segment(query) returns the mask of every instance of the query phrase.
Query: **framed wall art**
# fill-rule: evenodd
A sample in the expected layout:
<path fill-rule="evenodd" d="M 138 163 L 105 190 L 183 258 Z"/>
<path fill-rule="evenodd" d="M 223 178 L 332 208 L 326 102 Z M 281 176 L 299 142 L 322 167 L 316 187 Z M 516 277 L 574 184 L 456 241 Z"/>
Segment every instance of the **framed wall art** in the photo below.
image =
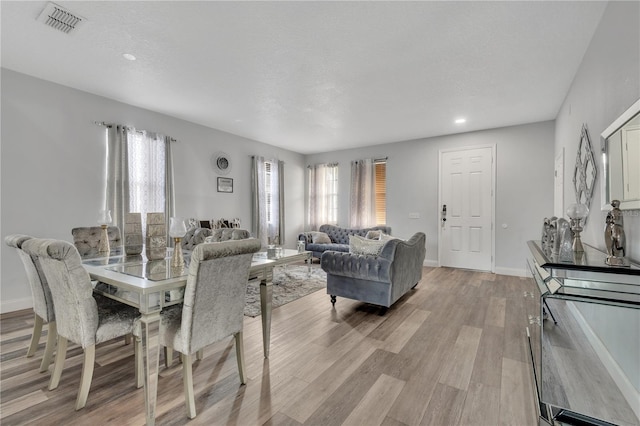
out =
<path fill-rule="evenodd" d="M 217 190 L 218 192 L 231 193 L 233 192 L 233 179 L 231 178 L 218 177 L 217 180 Z"/>

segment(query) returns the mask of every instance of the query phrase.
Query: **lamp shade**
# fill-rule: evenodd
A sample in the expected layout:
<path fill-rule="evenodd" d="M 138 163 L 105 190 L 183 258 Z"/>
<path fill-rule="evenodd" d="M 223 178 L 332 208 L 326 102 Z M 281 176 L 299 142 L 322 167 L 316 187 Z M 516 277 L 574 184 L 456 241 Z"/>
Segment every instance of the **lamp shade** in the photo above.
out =
<path fill-rule="evenodd" d="M 184 219 L 180 217 L 170 217 L 170 224 L 169 233 L 172 238 L 183 238 L 186 233 L 186 227 Z"/>
<path fill-rule="evenodd" d="M 575 204 L 570 205 L 566 211 L 569 218 L 574 219 L 583 219 L 588 216 L 589 212 L 589 208 L 583 204 L 573 203 Z"/>
<path fill-rule="evenodd" d="M 97 223 L 101 225 L 107 225 L 111 223 L 112 221 L 110 210 L 101 210 L 98 215 Z"/>

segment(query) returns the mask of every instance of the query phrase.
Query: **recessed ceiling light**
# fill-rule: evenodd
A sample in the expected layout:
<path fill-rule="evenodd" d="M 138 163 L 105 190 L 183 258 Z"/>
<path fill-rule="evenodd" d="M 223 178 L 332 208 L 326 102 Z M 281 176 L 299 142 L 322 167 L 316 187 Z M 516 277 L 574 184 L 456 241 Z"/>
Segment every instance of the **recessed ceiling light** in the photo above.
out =
<path fill-rule="evenodd" d="M 466 122 L 466 119 L 464 118 L 459 118 L 455 120 L 455 123 L 458 124 L 462 124 Z"/>
<path fill-rule="evenodd" d="M 130 61 L 135 61 L 136 59 L 137 58 L 133 55 L 128 53 L 124 53 L 122 56 L 126 59 Z"/>

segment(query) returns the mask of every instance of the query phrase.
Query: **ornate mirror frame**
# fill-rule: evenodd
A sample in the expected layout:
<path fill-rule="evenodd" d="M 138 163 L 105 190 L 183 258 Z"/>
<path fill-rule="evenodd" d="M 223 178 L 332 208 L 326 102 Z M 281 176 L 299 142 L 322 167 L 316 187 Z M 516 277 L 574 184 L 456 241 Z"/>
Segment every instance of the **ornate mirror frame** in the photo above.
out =
<path fill-rule="evenodd" d="M 597 172 L 597 167 L 586 123 L 582 127 L 578 148 L 573 179 L 575 193 L 576 199 L 576 203 L 583 204 L 590 208 L 594 190 Z"/>
<path fill-rule="evenodd" d="M 620 210 L 629 210 L 640 209 L 640 197 L 626 200 L 623 194 L 617 194 L 618 190 L 612 189 L 612 186 L 622 186 L 625 172 L 623 168 L 625 164 L 631 169 L 637 171 L 640 166 L 640 158 L 623 158 L 630 152 L 636 156 L 640 157 L 640 145 L 625 153 L 620 146 L 621 140 L 620 136 L 622 130 L 640 131 L 640 99 L 632 105 L 609 126 L 601 133 L 602 162 L 603 177 L 601 180 L 601 210 L 606 211 L 611 209 L 610 203 L 612 199 L 620 199 Z"/>

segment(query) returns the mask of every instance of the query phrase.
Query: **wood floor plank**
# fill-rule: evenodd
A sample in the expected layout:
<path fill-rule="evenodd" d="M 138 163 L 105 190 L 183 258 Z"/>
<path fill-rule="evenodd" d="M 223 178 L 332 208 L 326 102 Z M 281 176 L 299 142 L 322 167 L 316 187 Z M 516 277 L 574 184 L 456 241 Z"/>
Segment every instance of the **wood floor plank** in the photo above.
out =
<path fill-rule="evenodd" d="M 382 350 L 375 350 L 354 372 L 340 382 L 340 384 L 324 403 L 304 422 L 308 425 L 319 425 L 342 424 L 383 372 L 385 366 L 395 361 L 396 355 Z"/>
<path fill-rule="evenodd" d="M 347 418 L 342 425 L 366 425 L 375 426 L 383 423 L 390 408 L 400 393 L 405 384 L 405 382 L 386 375 L 382 374 Z"/>
<path fill-rule="evenodd" d="M 448 363 L 445 365 L 438 382 L 464 391 L 467 391 L 470 380 L 482 333 L 482 329 L 465 325 L 462 327 L 450 356 Z"/>
<path fill-rule="evenodd" d="M 423 418 L 420 422 L 421 425 L 457 425 L 460 418 L 467 392 L 444 384 L 438 383 L 428 404 Z"/>
<path fill-rule="evenodd" d="M 39 390 L 20 397 L 4 402 L 0 405 L 0 411 L 3 417 L 7 417 L 20 411 L 28 409 L 35 404 L 41 403 L 47 400 L 47 394 L 43 390 Z"/>
<path fill-rule="evenodd" d="M 490 297 L 489 305 L 485 321 L 485 324 L 489 326 L 504 327 L 505 319 L 506 298 L 502 297 Z"/>
<path fill-rule="evenodd" d="M 282 409 L 283 413 L 296 420 L 304 424 L 308 419 L 330 396 L 342 383 L 372 355 L 376 347 L 364 338 L 357 346 L 336 361 L 304 389 L 300 393 L 297 397 L 292 399 L 289 404 Z"/>
<path fill-rule="evenodd" d="M 460 418 L 458 424 L 462 426 L 495 425 L 499 424 L 500 402 L 500 388 L 486 385 L 479 383 L 471 383 L 465 399 Z"/>
<path fill-rule="evenodd" d="M 534 402 L 533 385 L 531 381 L 530 365 L 525 363 L 507 358 L 503 358 L 502 380 L 500 390 L 500 425 L 506 426 L 515 424 L 524 426 L 537 424 L 535 418 L 531 413 L 535 413 Z"/>
<path fill-rule="evenodd" d="M 380 348 L 394 353 L 399 353 L 406 344 L 412 337 L 421 325 L 428 319 L 430 312 L 425 311 L 418 309 L 412 311 L 410 315 L 406 319 L 406 320 L 396 326 L 394 333 L 388 336 Z"/>
<path fill-rule="evenodd" d="M 244 318 L 244 334 L 248 379 L 246 386 L 240 386 L 232 338 L 207 347 L 202 360 L 194 362 L 194 390 L 198 416 L 189 422 L 185 414 L 181 364 L 177 361 L 167 370 L 160 354 L 156 425 L 219 425 L 252 426 L 268 425 L 299 426 L 303 424 L 317 426 L 380 424 L 386 426 L 473 424 L 470 419 L 482 419 L 495 424 L 517 424 L 523 418 L 536 419 L 528 372 L 523 291 L 533 280 L 447 268 L 424 268 L 421 282 L 382 316 L 379 307 L 339 297 L 334 309 L 325 291 L 319 291 L 273 310 L 271 356 L 267 361 L 263 358 L 261 318 Z M 74 407 L 80 379 L 82 351 L 77 345 L 70 345 L 59 389 L 47 391 L 49 374 L 37 372 L 47 335 L 43 333 L 36 356 L 25 358 L 33 323 L 33 311 L 24 311 L 0 316 L 0 424 L 59 424 L 83 426 L 90 424 L 144 425 L 143 390 L 134 388 L 133 348 L 118 340 L 97 345 L 94 375 L 86 408 L 77 411 Z"/>
<path fill-rule="evenodd" d="M 500 388 L 502 377 L 502 365 L 504 342 L 504 329 L 490 326 L 484 326 L 473 368 L 471 378 L 471 382 L 480 383 L 490 387 Z"/>

